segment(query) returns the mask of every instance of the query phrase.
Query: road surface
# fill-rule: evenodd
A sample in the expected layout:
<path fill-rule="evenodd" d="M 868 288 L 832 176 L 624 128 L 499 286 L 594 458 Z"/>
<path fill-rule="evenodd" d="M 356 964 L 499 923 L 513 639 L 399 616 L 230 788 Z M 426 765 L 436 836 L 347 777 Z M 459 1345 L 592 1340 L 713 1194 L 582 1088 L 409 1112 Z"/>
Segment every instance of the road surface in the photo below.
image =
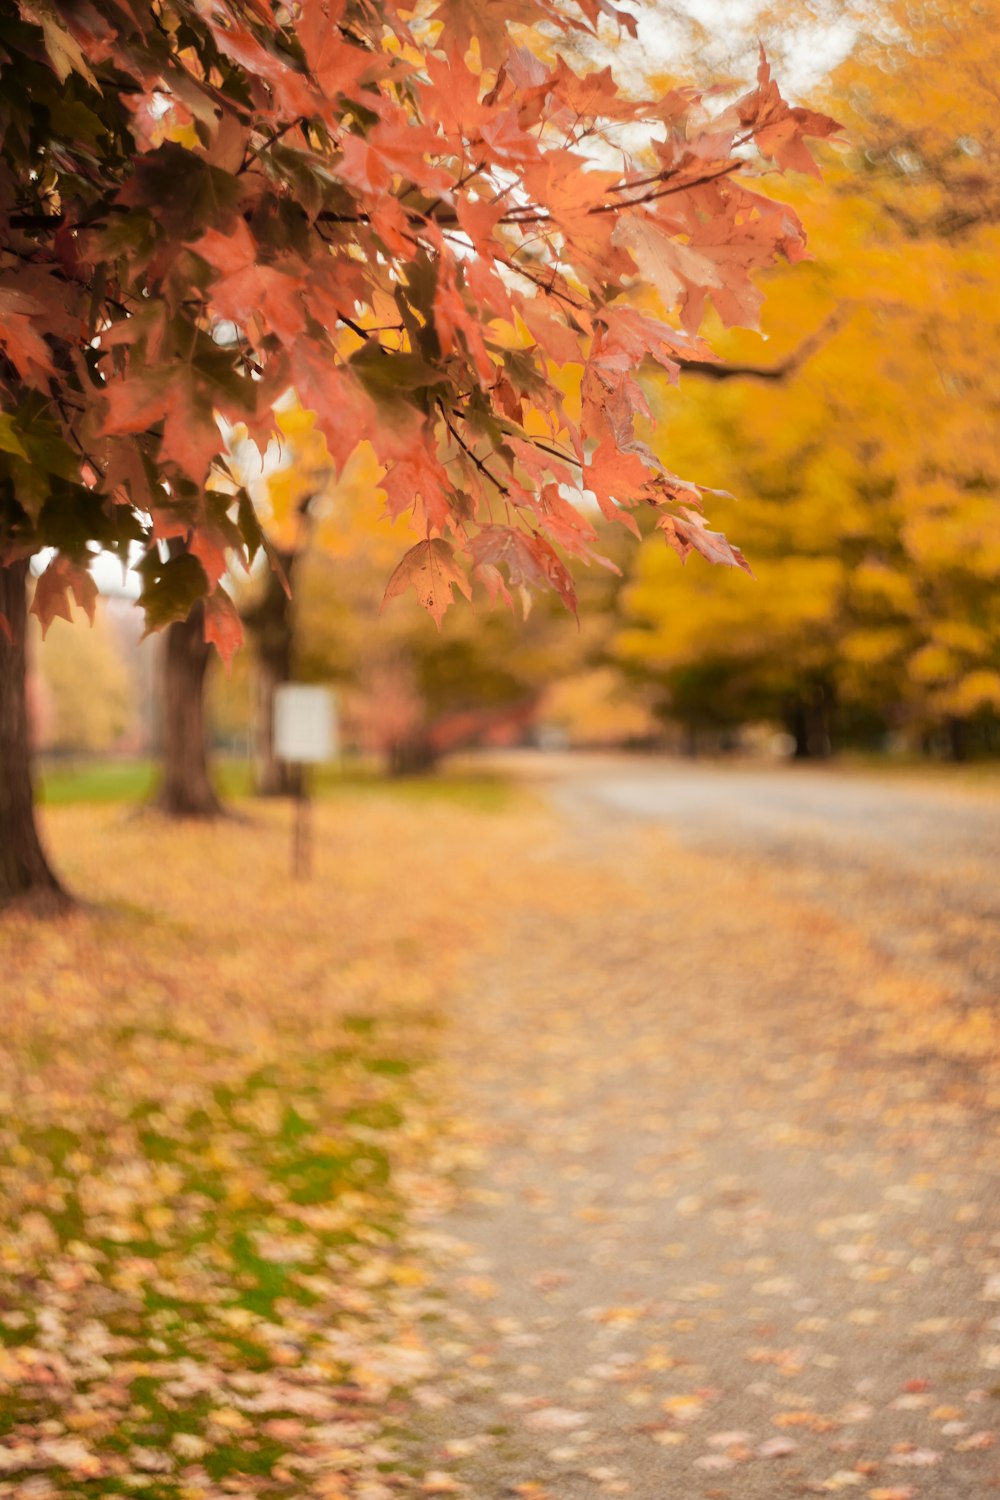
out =
<path fill-rule="evenodd" d="M 998 1500 L 1000 1488 L 1000 1084 L 998 1072 L 996 879 L 1000 802 L 866 776 L 596 759 L 544 767 L 546 801 L 557 811 L 546 839 L 525 850 L 524 902 L 496 915 L 497 940 L 458 994 L 445 1040 L 461 1172 L 458 1200 L 431 1236 L 444 1318 L 439 1344 L 447 1372 L 422 1419 L 432 1464 L 479 1500 L 782 1500 L 837 1493 L 872 1500 Z"/>
<path fill-rule="evenodd" d="M 618 757 L 564 759 L 561 776 L 541 781 L 558 807 L 579 817 L 596 813 L 659 825 L 680 843 L 768 875 L 790 897 L 800 897 L 856 924 L 878 950 L 928 979 L 949 988 L 961 1006 L 1000 1005 L 1000 782 L 983 791 L 958 783 L 809 767 L 725 765 Z"/>

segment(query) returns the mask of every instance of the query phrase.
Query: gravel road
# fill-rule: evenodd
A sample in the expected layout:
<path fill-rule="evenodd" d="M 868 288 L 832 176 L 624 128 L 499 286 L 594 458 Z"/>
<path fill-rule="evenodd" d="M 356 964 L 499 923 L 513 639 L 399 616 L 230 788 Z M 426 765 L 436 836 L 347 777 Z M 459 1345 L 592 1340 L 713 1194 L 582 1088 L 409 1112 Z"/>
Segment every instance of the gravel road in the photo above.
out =
<path fill-rule="evenodd" d="M 496 951 L 470 979 L 448 1029 L 449 1089 L 458 1120 L 462 1188 L 436 1242 L 449 1332 L 441 1335 L 448 1373 L 427 1415 L 436 1461 L 478 1499 L 774 1500 L 840 1492 L 873 1500 L 988 1500 L 1000 1494 L 1000 1084 L 997 1066 L 996 854 L 1000 845 L 1000 801 L 862 776 L 590 760 L 547 775 L 545 796 L 556 812 L 547 842 L 530 852 L 522 908 L 497 915 Z"/>
<path fill-rule="evenodd" d="M 662 826 L 680 843 L 767 873 L 789 897 L 801 897 L 858 925 L 877 949 L 923 976 L 949 988 L 960 1005 L 1000 1005 L 1000 783 L 992 790 L 977 790 L 957 783 L 842 772 L 813 767 L 768 767 L 597 757 L 564 761 L 562 775 L 544 782 L 557 806 L 581 819 L 600 811 Z"/>

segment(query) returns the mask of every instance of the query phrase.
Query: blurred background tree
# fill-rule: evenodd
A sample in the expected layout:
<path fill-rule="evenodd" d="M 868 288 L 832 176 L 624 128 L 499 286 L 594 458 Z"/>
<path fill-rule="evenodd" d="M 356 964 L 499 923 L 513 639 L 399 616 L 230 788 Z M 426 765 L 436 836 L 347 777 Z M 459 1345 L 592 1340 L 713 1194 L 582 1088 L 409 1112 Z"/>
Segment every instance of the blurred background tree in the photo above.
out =
<path fill-rule="evenodd" d="M 443 752 L 473 743 L 519 741 L 542 714 L 546 689 L 602 664 L 612 705 L 619 673 L 606 662 L 614 600 L 628 542 L 620 528 L 603 525 L 601 548 L 614 567 L 583 570 L 579 576 L 580 622 L 574 620 L 554 597 L 538 597 L 525 617 L 504 608 L 454 612 L 441 633 L 415 601 L 404 596 L 383 604 L 387 578 L 399 553 L 401 523 L 386 519 L 375 455 L 362 446 L 335 481 L 315 442 L 317 436 L 307 413 L 295 412 L 285 422 L 287 444 L 279 464 L 262 481 L 258 504 L 293 591 L 290 601 L 276 572 L 263 568 L 241 588 L 239 598 L 253 649 L 256 786 L 264 791 L 285 789 L 281 768 L 274 763 L 270 737 L 274 686 L 287 679 L 335 684 L 340 692 L 343 735 L 350 746 L 375 754 L 394 772 L 426 770 Z M 622 714 L 634 725 L 636 707 L 623 701 Z M 244 686 L 234 695 L 246 701 Z"/>
<path fill-rule="evenodd" d="M 71 629 L 59 623 L 51 628 L 43 651 L 38 650 L 39 626 L 33 625 L 32 656 L 37 665 L 30 686 L 33 738 L 37 749 L 64 756 L 93 756 L 129 748 L 135 717 L 134 692 L 127 645 L 115 620 L 111 618 L 106 601 L 97 608 L 92 628 L 86 628 L 86 620 Z"/>
<path fill-rule="evenodd" d="M 854 45 L 818 101 L 845 122 L 849 148 L 825 152 L 823 189 L 801 180 L 795 204 L 810 227 L 811 267 L 775 272 L 764 315 L 765 351 L 754 334 L 725 334 L 719 346 L 733 360 L 778 367 L 809 333 L 836 321 L 820 347 L 783 379 L 746 379 L 721 388 L 689 376 L 679 395 L 661 393 L 664 452 L 740 497 L 730 515 L 720 502 L 718 520 L 747 553 L 759 581 L 687 568 L 682 576 L 654 541 L 646 542 L 626 593 L 618 657 L 660 687 L 662 709 L 694 730 L 761 717 L 783 721 L 800 755 L 825 753 L 835 741 L 867 741 L 894 731 L 917 743 L 942 734 L 956 757 L 975 743 L 996 750 L 1000 683 L 1000 534 L 996 525 L 998 488 L 997 263 L 998 175 L 997 79 L 1000 50 L 997 4 L 961 6 L 939 3 L 857 9 Z M 781 6 L 761 17 L 789 35 L 820 20 L 819 8 Z"/>

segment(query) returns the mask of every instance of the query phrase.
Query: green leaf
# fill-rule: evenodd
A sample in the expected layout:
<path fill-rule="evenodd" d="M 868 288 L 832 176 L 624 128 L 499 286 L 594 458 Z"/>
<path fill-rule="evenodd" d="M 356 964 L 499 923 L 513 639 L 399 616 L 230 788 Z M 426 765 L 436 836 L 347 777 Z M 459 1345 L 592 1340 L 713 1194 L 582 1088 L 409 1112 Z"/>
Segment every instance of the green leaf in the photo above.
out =
<path fill-rule="evenodd" d="M 33 467 L 43 473 L 71 481 L 79 479 L 79 456 L 65 439 L 59 426 L 49 414 L 49 401 L 39 392 L 33 392 L 20 402 L 17 412 L 18 434 L 25 457 Z"/>
<path fill-rule="evenodd" d="M 279 143 L 263 154 L 263 166 L 275 174 L 280 184 L 290 183 L 294 186 L 296 205 L 301 207 L 309 220 L 314 220 L 319 213 L 334 206 L 331 200 L 337 195 L 344 197 L 342 190 L 338 193 L 339 185 L 332 189 L 328 177 L 322 177 L 307 157 L 301 152 Z"/>
<path fill-rule="evenodd" d="M 84 142 L 96 147 L 98 139 L 108 134 L 108 128 L 98 115 L 78 101 L 64 98 L 58 101 L 50 111 L 50 124 L 54 135 L 69 143 L 78 145 Z"/>
<path fill-rule="evenodd" d="M 88 542 L 95 542 L 101 545 L 113 545 L 119 536 L 119 518 L 113 518 L 102 495 L 78 483 L 67 483 L 54 478 L 36 521 L 40 544 L 56 546 L 68 555 L 79 559 L 86 555 Z M 24 503 L 20 489 L 17 497 Z"/>
<path fill-rule="evenodd" d="M 139 601 L 145 612 L 147 634 L 164 627 L 173 621 L 186 619 L 195 603 L 206 595 L 208 581 L 200 562 L 188 552 L 162 562 L 155 547 L 141 562 L 138 570 L 143 578 L 143 588 Z"/>
<path fill-rule="evenodd" d="M 196 239 L 208 223 L 222 229 L 238 210 L 241 196 L 241 182 L 237 177 L 212 166 L 195 154 L 174 142 L 168 140 L 155 151 L 137 160 L 133 182 L 137 202 L 149 207 L 160 232 L 182 241 Z"/>
<path fill-rule="evenodd" d="M 8 413 L 0 413 L 0 450 L 27 459 L 28 454 L 21 441 L 12 416 Z"/>
<path fill-rule="evenodd" d="M 94 236 L 93 243 L 95 259 L 113 262 L 122 259 L 143 262 L 151 257 L 156 247 L 156 227 L 150 213 L 143 208 L 134 208 L 127 214 L 110 215 L 107 224 Z"/>
<path fill-rule="evenodd" d="M 441 374 L 420 355 L 415 353 L 384 353 L 374 341 L 370 341 L 353 356 L 349 363 L 370 395 L 378 399 L 443 385 Z"/>
<path fill-rule="evenodd" d="M 16 501 L 33 523 L 37 523 L 43 509 L 49 498 L 52 478 L 43 470 L 38 468 L 31 463 L 11 454 L 3 462 L 2 466 L 10 479 Z"/>

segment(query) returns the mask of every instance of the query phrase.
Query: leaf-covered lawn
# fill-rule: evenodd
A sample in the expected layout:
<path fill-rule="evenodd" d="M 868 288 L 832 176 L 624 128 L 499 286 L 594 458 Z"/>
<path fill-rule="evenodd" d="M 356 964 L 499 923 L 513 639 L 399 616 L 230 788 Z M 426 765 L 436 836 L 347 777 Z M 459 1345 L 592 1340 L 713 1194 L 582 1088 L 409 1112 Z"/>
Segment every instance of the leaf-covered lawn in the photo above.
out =
<path fill-rule="evenodd" d="M 62 807 L 48 814 L 48 832 L 61 871 L 93 906 L 58 926 L 11 921 L 0 927 L 0 1005 L 5 1043 L 0 1064 L 0 1324 L 0 1493 L 27 1497 L 133 1495 L 205 1500 L 220 1493 L 371 1497 L 424 1481 L 402 1470 L 391 1441 L 400 1392 L 431 1370 L 427 1333 L 437 1314 L 413 1246 L 414 1223 L 443 1190 L 433 1161 L 435 1132 L 420 1077 L 455 963 L 489 915 L 479 897 L 500 875 L 490 856 L 502 819 L 447 805 L 372 797 L 317 808 L 315 877 L 305 884 L 288 880 L 288 807 L 253 808 L 251 823 L 179 828 L 114 807 Z"/>

